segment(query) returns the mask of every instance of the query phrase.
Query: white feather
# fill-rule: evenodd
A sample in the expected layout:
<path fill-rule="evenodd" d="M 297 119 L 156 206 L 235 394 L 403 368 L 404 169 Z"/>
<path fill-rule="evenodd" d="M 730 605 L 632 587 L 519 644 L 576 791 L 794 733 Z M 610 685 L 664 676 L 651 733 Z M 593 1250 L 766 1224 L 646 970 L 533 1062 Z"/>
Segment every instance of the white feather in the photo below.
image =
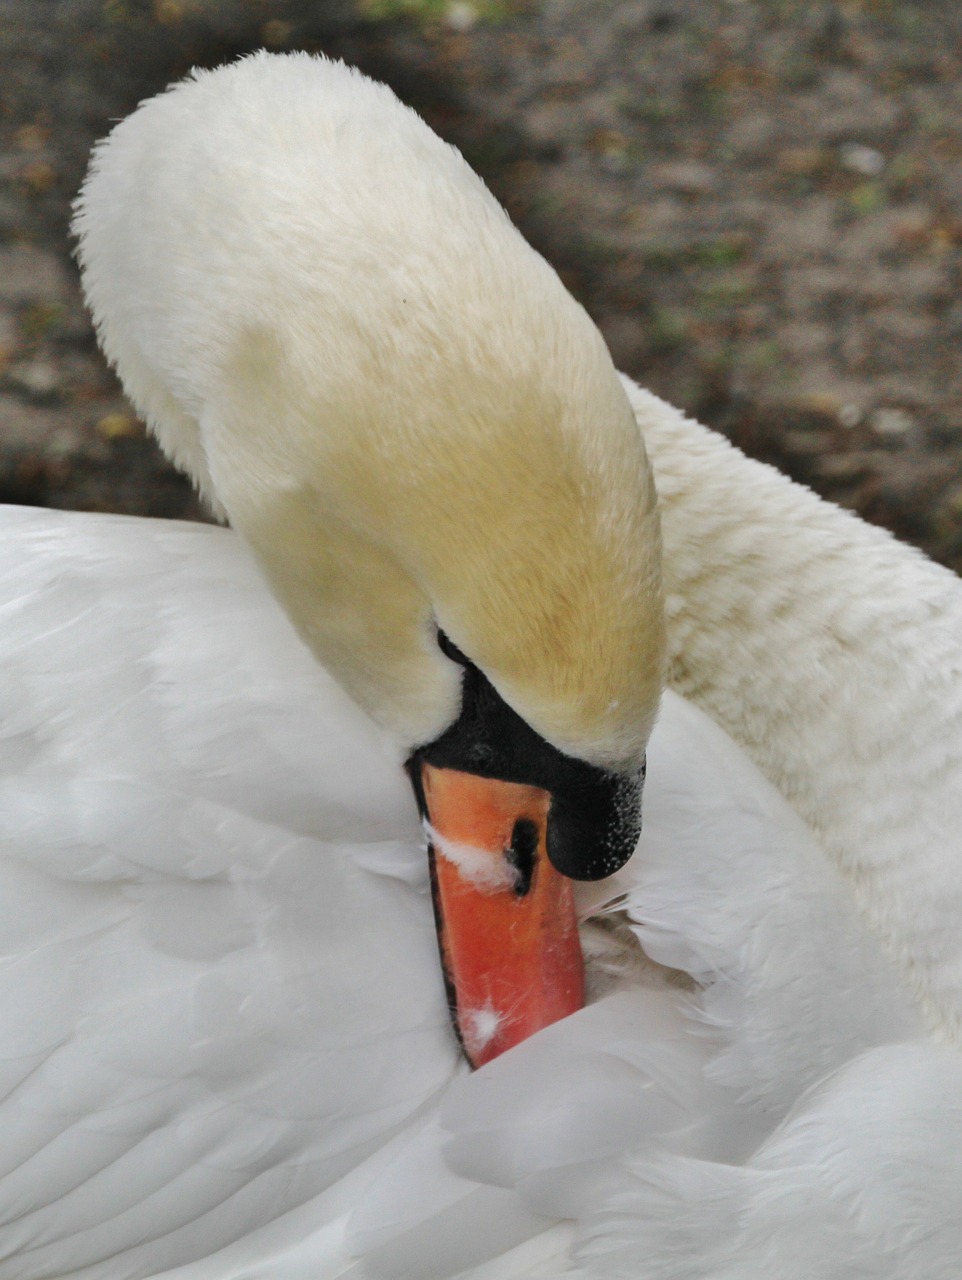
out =
<path fill-rule="evenodd" d="M 877 1152 L 912 1153 L 914 1210 L 879 1164 L 860 1195 L 904 1198 L 900 1244 L 878 1277 L 911 1274 L 918 1201 L 941 1213 L 958 1157 L 951 1126 L 962 1097 L 951 1055 L 913 1040 L 921 1025 L 897 977 L 803 825 L 725 736 L 692 707 L 669 697 L 652 745 L 643 842 L 629 867 L 608 884 L 653 959 L 692 975 L 695 986 L 649 966 L 646 988 L 617 991 L 468 1078 L 456 1068 L 436 966 L 420 831 L 396 761 L 294 637 L 233 535 L 217 529 L 4 509 L 1 569 L 7 651 L 18 658 L 5 685 L 3 919 L 4 1100 L 2 1105 L 1 1276 L 148 1276 L 180 1263 L 179 1280 L 347 1276 L 551 1275 L 567 1251 L 550 1222 L 561 1214 L 582 1222 L 577 1249 L 593 1275 L 636 1274 L 641 1257 L 667 1277 L 678 1258 L 753 1257 L 752 1234 L 717 1240 L 718 1204 L 735 1197 L 794 1250 L 806 1235 L 813 1260 L 834 1248 L 849 1201 L 832 1201 L 836 1153 L 856 1180 L 870 1112 Z M 954 1238 L 947 1225 L 917 1256 L 941 1265 Z M 905 1088 L 931 1077 L 939 1085 L 926 1112 Z M 231 616 L 231 670 L 226 673 L 217 634 Z M 799 1178 L 828 1202 L 812 1220 Z M 866 1249 L 881 1248 L 868 1218 Z M 785 1222 L 765 1209 L 774 1194 Z M 943 1112 L 947 1141 L 933 1141 Z"/>

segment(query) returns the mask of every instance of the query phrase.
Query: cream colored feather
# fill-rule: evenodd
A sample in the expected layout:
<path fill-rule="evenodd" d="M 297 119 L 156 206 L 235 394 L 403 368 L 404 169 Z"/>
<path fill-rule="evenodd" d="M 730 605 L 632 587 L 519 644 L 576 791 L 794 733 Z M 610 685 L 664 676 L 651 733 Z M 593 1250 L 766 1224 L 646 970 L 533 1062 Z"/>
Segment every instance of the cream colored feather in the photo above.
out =
<path fill-rule="evenodd" d="M 664 671 L 657 518 L 647 459 L 628 402 L 597 331 L 542 258 L 528 247 L 466 163 L 385 89 L 341 65 L 299 55 L 278 59 L 260 54 L 213 74 L 203 73 L 145 104 L 97 151 L 76 215 L 84 284 L 105 350 L 160 440 L 251 545 L 284 607 L 315 653 L 369 713 L 396 732 L 406 748 L 432 739 L 455 717 L 458 670 L 439 653 L 433 632 L 437 622 L 531 724 L 562 749 L 603 764 L 638 766 L 653 722 Z"/>
<path fill-rule="evenodd" d="M 722 439 L 626 381 L 655 468 L 664 528 L 671 684 L 705 708 L 745 749 L 809 824 L 852 886 L 860 906 L 911 984 L 933 1028 L 957 1044 L 962 1034 L 962 607 L 962 589 L 956 575 L 759 463 L 751 462 Z"/>

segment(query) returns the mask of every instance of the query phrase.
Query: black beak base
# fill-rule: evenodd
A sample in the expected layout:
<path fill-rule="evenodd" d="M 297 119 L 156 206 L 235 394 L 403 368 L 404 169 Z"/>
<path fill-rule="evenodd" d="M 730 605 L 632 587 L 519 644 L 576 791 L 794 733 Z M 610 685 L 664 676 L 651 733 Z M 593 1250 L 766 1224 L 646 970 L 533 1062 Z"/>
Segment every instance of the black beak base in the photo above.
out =
<path fill-rule="evenodd" d="M 587 779 L 584 783 L 554 789 L 548 817 L 546 848 L 549 860 L 560 873 L 574 880 L 599 880 L 611 875 L 622 867 L 633 854 L 641 832 L 641 804 L 644 773 L 625 776 L 599 770 L 597 778 Z"/>
<path fill-rule="evenodd" d="M 484 675 L 440 632 L 438 641 L 444 653 L 464 668 L 461 711 L 457 720 L 435 741 L 415 750 L 407 764 L 423 814 L 423 799 L 418 789 L 419 763 L 540 787 L 551 794 L 546 845 L 549 860 L 560 873 L 574 880 L 598 880 L 613 874 L 632 857 L 641 829 L 641 804 L 645 768 L 629 774 L 611 772 L 564 754 L 544 740 L 504 701 Z"/>

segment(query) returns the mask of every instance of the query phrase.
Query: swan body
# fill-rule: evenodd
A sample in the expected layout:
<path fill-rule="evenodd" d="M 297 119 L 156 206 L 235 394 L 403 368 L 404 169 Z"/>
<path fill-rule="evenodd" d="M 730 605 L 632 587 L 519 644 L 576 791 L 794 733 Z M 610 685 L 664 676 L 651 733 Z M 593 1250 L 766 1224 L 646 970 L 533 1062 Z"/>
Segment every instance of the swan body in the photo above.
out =
<path fill-rule="evenodd" d="M 236 526 L 235 531 L 5 509 L 0 544 L 5 691 L 0 1025 L 4 1025 L 0 1277 L 207 1280 L 557 1276 L 925 1278 L 953 1275 L 962 1242 L 962 1074 L 958 1030 L 959 586 L 951 575 L 795 486 L 614 374 L 592 327 L 460 162 L 385 91 L 322 59 L 258 57 L 187 83 L 137 112 L 102 150 L 78 214 L 85 281 L 105 347 L 164 445 Z M 498 691 L 556 746 L 606 768 L 650 762 L 643 838 L 629 866 L 580 894 L 593 1004 L 468 1076 L 447 1032 L 417 817 L 399 770 L 401 754 L 456 713 L 457 678 L 433 641 L 434 621 L 489 671 Z M 310 140 L 317 126 L 335 196 L 316 214 Z M 671 694 L 650 734 L 666 655 L 671 682 L 717 720 Z M 470 459 L 483 501 L 460 478 L 457 457 Z"/>
<path fill-rule="evenodd" d="M 553 1275 L 573 1250 L 587 1276 L 630 1275 L 716 1275 L 728 1249 L 733 1276 L 767 1276 L 773 1247 L 781 1276 L 850 1273 L 803 1268 L 836 1250 L 856 1276 L 938 1275 L 959 1246 L 957 1157 L 962 1063 L 926 1036 L 920 1011 L 809 830 L 727 736 L 694 707 L 669 694 L 652 741 L 645 830 L 636 858 L 612 880 L 584 887 L 581 907 L 596 1003 L 469 1076 L 451 1040 L 435 957 L 423 840 L 392 746 L 316 663 L 270 596 L 241 541 L 227 530 L 146 520 L 4 508 L 0 574 L 4 603 L 3 982 L 3 1172 L 0 1189 L 0 1277 L 246 1278 Z M 622 918 L 644 946 L 648 962 L 605 926 Z M 856 1231 L 846 1181 L 863 1202 Z"/>

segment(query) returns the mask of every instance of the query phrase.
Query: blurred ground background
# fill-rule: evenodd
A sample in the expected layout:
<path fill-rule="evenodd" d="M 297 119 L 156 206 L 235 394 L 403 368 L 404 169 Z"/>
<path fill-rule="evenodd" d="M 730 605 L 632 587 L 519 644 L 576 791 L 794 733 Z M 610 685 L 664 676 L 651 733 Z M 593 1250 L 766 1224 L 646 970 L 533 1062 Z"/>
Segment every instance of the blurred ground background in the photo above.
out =
<path fill-rule="evenodd" d="M 390 84 L 466 155 L 599 323 L 621 368 L 759 456 L 962 570 L 962 6 L 955 0 L 303 0 L 0 0 L 0 501 L 202 519 L 188 486 L 166 467 L 100 360 L 80 301 L 66 226 L 91 143 L 137 103 L 195 64 L 212 65 L 256 47 L 316 49 L 351 61 Z"/>

